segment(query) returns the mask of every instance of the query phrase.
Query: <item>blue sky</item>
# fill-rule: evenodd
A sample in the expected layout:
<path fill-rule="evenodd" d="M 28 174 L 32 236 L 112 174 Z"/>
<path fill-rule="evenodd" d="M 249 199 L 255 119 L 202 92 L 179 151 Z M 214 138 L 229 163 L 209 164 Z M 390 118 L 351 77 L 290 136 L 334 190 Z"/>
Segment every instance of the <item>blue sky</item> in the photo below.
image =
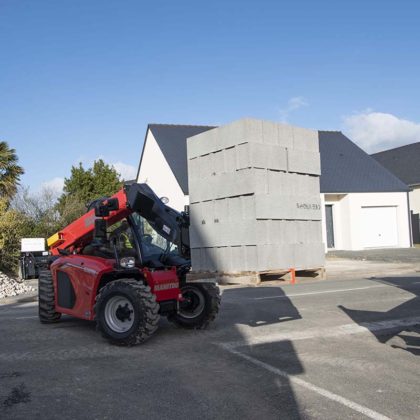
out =
<path fill-rule="evenodd" d="M 244 116 L 251 116 L 320 129 L 341 129 L 366 150 L 374 151 L 420 140 L 420 1 L 280 1 L 136 1 L 76 0 L 48 1 L 0 0 L 0 138 L 15 148 L 26 171 L 22 181 L 36 191 L 44 182 L 57 183 L 70 172 L 71 165 L 81 161 L 89 163 L 100 156 L 127 174 L 137 166 L 147 123 L 222 124 Z"/>

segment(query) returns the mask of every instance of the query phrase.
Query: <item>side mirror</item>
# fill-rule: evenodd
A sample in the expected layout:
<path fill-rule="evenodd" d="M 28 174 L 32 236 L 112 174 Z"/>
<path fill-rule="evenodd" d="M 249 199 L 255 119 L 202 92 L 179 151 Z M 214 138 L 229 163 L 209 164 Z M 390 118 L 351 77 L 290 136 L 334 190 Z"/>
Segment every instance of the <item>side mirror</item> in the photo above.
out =
<path fill-rule="evenodd" d="M 98 217 L 105 217 L 109 216 L 110 212 L 110 211 L 114 211 L 119 209 L 119 202 L 117 198 L 110 198 L 105 201 L 101 201 L 95 204 L 95 216 Z"/>
<path fill-rule="evenodd" d="M 105 220 L 101 219 L 95 219 L 94 236 L 94 241 L 96 242 L 105 243 L 107 240 L 107 224 Z"/>
<path fill-rule="evenodd" d="M 107 200 L 107 206 L 109 210 L 110 211 L 115 211 L 119 209 L 119 202 L 117 198 L 111 198 Z"/>

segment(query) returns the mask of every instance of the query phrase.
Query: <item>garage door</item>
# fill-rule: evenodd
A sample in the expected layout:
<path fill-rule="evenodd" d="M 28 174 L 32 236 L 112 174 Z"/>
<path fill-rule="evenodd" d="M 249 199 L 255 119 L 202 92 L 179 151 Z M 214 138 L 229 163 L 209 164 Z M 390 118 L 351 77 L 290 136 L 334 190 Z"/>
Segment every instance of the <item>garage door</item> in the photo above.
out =
<path fill-rule="evenodd" d="M 368 248 L 381 247 L 390 247 L 399 245 L 398 244 L 397 213 L 397 207 L 362 207 L 362 220 L 364 247 Z"/>

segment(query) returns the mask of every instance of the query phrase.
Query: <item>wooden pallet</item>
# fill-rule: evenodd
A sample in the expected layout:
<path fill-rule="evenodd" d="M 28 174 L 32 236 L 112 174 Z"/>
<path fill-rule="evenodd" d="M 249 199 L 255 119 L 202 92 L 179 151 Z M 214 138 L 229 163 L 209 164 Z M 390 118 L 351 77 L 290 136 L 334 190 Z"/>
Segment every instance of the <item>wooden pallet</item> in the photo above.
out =
<path fill-rule="evenodd" d="M 192 282 L 209 281 L 216 282 L 220 284 L 235 284 L 258 285 L 264 282 L 271 281 L 281 281 L 285 283 L 293 284 L 304 278 L 315 278 L 319 280 L 326 280 L 326 272 L 324 267 L 301 270 L 292 268 L 280 270 L 260 271 L 249 271 L 229 273 L 223 272 L 192 272 L 187 274 L 187 281 Z"/>

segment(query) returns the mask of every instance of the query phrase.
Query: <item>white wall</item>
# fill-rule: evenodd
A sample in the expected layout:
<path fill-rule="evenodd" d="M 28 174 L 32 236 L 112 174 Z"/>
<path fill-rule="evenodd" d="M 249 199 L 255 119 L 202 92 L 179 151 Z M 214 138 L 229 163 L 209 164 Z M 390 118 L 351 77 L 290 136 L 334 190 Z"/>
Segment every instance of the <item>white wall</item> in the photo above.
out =
<path fill-rule="evenodd" d="M 185 197 L 182 190 L 177 181 L 170 167 L 150 130 L 148 130 L 145 143 L 142 159 L 140 163 L 140 170 L 137 182 L 142 183 L 147 183 L 159 197 L 166 196 L 169 200 L 169 206 L 179 211 L 184 210 L 184 205 L 188 203 L 188 196 Z"/>
<path fill-rule="evenodd" d="M 335 243 L 335 249 L 350 250 L 360 250 L 364 249 L 362 207 L 389 206 L 395 206 L 397 213 L 398 247 L 410 247 L 411 236 L 410 229 L 406 193 L 403 192 L 399 193 L 360 193 L 338 194 L 326 194 L 324 198 L 324 204 L 333 204 L 333 216 Z M 323 221 L 324 238 L 326 244 L 326 230 L 325 221 Z M 322 217 L 325 219 L 325 210 Z"/>
<path fill-rule="evenodd" d="M 417 187 L 410 187 L 414 189 L 409 194 L 410 204 L 410 208 L 413 212 L 415 214 L 420 213 L 420 186 L 415 186 Z"/>

